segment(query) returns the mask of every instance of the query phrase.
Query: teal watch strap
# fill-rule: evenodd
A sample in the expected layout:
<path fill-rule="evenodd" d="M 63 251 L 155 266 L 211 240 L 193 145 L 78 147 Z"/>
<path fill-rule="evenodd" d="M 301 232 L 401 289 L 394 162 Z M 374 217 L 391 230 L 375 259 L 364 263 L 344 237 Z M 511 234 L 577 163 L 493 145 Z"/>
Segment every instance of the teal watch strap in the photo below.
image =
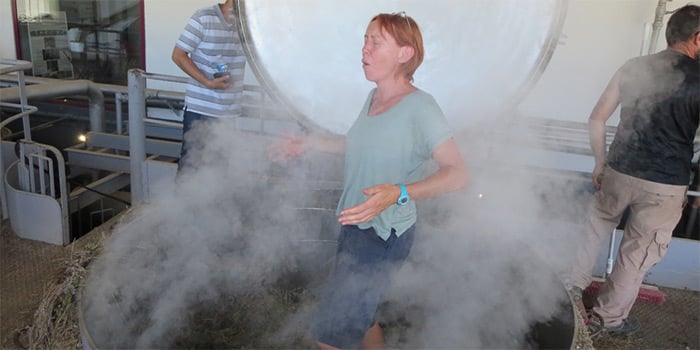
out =
<path fill-rule="evenodd" d="M 401 206 L 405 205 L 409 202 L 410 198 L 406 187 L 404 184 L 401 183 L 396 185 L 399 186 L 399 187 L 401 191 L 400 195 L 397 201 L 397 205 Z"/>

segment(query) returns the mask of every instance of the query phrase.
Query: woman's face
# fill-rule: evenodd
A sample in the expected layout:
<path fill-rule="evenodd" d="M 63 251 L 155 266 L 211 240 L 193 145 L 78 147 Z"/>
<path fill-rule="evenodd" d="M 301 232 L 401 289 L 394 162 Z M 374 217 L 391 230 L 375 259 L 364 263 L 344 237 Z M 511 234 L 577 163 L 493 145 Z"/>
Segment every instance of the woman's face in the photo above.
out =
<path fill-rule="evenodd" d="M 362 64 L 366 79 L 377 83 L 387 79 L 395 79 L 398 75 L 400 61 L 399 61 L 401 49 L 396 42 L 393 37 L 382 31 L 377 21 L 372 21 L 368 26 L 364 38 L 364 45 L 362 49 Z"/>

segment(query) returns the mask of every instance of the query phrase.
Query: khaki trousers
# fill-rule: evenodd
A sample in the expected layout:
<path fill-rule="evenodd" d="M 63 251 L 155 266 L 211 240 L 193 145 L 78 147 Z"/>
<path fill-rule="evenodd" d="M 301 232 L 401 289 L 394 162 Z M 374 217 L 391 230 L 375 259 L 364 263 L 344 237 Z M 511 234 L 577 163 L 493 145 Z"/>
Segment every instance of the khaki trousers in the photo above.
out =
<path fill-rule="evenodd" d="M 584 289 L 592 282 L 592 271 L 601 250 L 608 243 L 613 231 L 619 223 L 625 209 L 629 206 L 630 211 L 618 253 L 611 273 L 599 292 L 597 302 L 593 309 L 603 318 L 605 326 L 617 326 L 627 317 L 634 303 L 646 272 L 663 258 L 672 238 L 672 233 L 680 218 L 687 198 L 687 186 L 668 185 L 644 180 L 623 174 L 607 167 L 604 171 L 600 190 L 595 193 L 589 209 L 589 217 L 573 269 L 572 282 L 575 286 Z"/>

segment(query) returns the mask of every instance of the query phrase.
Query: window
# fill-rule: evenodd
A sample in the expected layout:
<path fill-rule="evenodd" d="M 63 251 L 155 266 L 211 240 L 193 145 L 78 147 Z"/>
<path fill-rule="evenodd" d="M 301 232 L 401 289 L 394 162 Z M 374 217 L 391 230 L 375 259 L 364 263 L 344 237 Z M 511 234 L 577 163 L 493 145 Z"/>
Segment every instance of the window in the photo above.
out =
<path fill-rule="evenodd" d="M 143 0 L 12 0 L 16 26 L 17 56 L 23 60 L 31 61 L 33 65 L 30 75 L 45 77 L 67 79 L 88 79 L 96 82 L 127 85 L 127 69 L 145 67 L 144 45 Z"/>

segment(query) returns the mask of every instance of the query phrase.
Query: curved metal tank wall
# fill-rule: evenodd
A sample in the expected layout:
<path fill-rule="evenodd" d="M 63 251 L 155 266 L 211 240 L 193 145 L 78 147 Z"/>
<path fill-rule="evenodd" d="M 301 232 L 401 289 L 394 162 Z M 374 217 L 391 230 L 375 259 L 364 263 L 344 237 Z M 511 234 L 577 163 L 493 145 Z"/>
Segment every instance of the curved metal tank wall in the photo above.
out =
<path fill-rule="evenodd" d="M 462 129 L 478 121 L 507 111 L 517 103 L 543 72 L 556 46 L 565 17 L 567 1 L 551 0 L 450 1 L 428 2 L 418 0 L 404 1 L 356 1 L 341 3 L 329 1 L 239 1 L 240 13 L 239 26 L 252 69 L 261 84 L 287 106 L 292 115 L 309 127 L 342 134 L 350 127 L 373 85 L 365 80 L 361 67 L 361 51 L 365 29 L 370 19 L 378 13 L 404 11 L 416 20 L 422 31 L 426 52 L 423 64 L 418 68 L 415 78 L 416 86 L 434 95 L 454 129 Z"/>

